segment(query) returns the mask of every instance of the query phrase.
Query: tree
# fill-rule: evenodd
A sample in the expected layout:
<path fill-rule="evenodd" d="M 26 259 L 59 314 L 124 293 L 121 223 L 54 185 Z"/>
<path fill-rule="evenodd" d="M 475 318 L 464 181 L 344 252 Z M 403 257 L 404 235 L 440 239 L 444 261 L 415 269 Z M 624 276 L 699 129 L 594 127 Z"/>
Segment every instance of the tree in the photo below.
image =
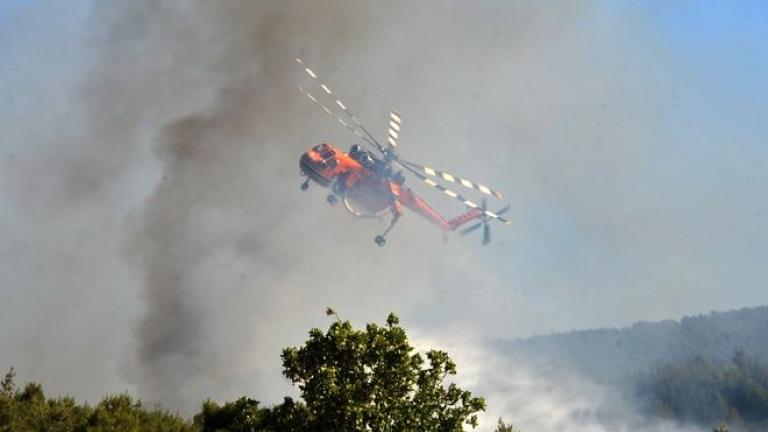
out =
<path fill-rule="evenodd" d="M 737 350 L 734 354 L 730 365 L 707 360 L 701 357 L 660 364 L 649 374 L 638 383 L 638 394 L 646 398 L 648 404 L 656 414 L 669 418 L 706 425 L 726 421 L 734 427 L 752 430 L 768 430 L 768 364 L 765 360 L 748 354 L 742 350 Z"/>
<path fill-rule="evenodd" d="M 266 409 L 259 408 L 259 402 L 253 399 L 242 397 L 234 402 L 227 402 L 224 406 L 220 406 L 215 402 L 209 400 L 203 403 L 202 409 L 201 413 L 195 416 L 194 420 L 195 424 L 199 426 L 202 432 L 212 432 L 225 430 L 229 432 L 243 432 L 259 430 L 263 430 L 263 419 Z"/>
<path fill-rule="evenodd" d="M 209 400 L 203 403 L 201 411 L 191 423 L 157 406 L 151 410 L 146 409 L 141 401 L 125 394 L 107 396 L 93 407 L 78 404 L 70 397 L 51 399 L 46 397 L 40 384 L 28 383 L 21 389 L 14 384 L 15 371 L 11 369 L 0 383 L 0 432 L 30 431 L 69 432 L 112 432 L 116 431 L 187 432 L 461 432 L 464 426 L 477 427 L 477 413 L 485 408 L 485 401 L 449 381 L 456 373 L 456 366 L 446 352 L 434 350 L 421 354 L 415 352 L 396 316 L 390 313 L 384 326 L 370 324 L 363 330 L 354 329 L 349 321 L 342 321 L 330 308 L 326 313 L 336 318 L 326 332 L 313 328 L 304 346 L 282 350 L 284 375 L 299 387 L 303 401 L 296 401 L 286 397 L 282 403 L 268 408 L 261 407 L 257 400 L 245 397 L 221 405 Z M 496 432 L 516 432 L 500 420 Z"/>
<path fill-rule="evenodd" d="M 258 401 L 244 396 L 234 402 L 227 402 L 222 406 L 210 400 L 203 403 L 201 412 L 194 417 L 194 423 L 200 432 L 279 432 L 310 431 L 307 420 L 309 415 L 304 404 L 296 403 L 290 398 L 285 398 L 284 402 L 271 408 L 260 408 Z"/>
<path fill-rule="evenodd" d="M 87 432 L 127 431 L 182 432 L 194 430 L 184 420 L 158 407 L 149 412 L 139 400 L 135 400 L 127 394 L 122 394 L 104 397 L 89 416 Z"/>
<path fill-rule="evenodd" d="M 35 383 L 27 383 L 22 390 L 16 388 L 11 370 L 3 381 L 0 396 L 0 432 L 33 431 L 62 432 L 112 432 L 119 431 L 190 432 L 195 431 L 192 425 L 179 417 L 159 408 L 147 411 L 141 402 L 132 398 L 126 394 L 107 396 L 93 409 L 86 404 L 79 406 L 72 397 L 46 398 L 42 385 Z"/>
<path fill-rule="evenodd" d="M 494 432 L 519 432 L 519 430 L 516 430 L 512 424 L 508 424 L 504 422 L 500 417 L 498 421 L 497 427 Z"/>
<path fill-rule="evenodd" d="M 0 384 L 0 394 L 4 397 L 9 398 L 13 397 L 16 389 L 14 380 L 16 375 L 15 371 L 12 366 Z"/>
<path fill-rule="evenodd" d="M 316 328 L 311 330 L 304 346 L 284 349 L 282 353 L 284 375 L 299 387 L 308 412 L 307 425 L 311 431 L 354 432 L 358 431 L 387 432 L 431 431 L 450 432 L 462 431 L 464 425 L 477 427 L 477 413 L 485 408 L 485 401 L 460 388 L 454 383 L 445 383 L 446 378 L 456 375 L 456 365 L 444 351 L 430 350 L 424 356 L 414 352 L 396 315 L 390 314 L 384 326 L 369 323 L 365 330 L 355 330 L 349 321 L 342 321 L 337 317 L 325 333 Z M 327 315 L 337 315 L 329 308 Z"/>

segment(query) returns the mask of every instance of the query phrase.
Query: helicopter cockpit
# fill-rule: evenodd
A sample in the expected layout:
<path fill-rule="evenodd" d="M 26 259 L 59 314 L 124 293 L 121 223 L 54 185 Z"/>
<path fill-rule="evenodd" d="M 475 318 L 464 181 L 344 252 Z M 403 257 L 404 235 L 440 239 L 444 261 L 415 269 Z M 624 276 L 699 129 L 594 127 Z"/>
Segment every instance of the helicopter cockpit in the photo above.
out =
<path fill-rule="evenodd" d="M 334 176 L 334 170 L 337 166 L 339 162 L 336 150 L 326 143 L 323 143 L 315 146 L 304 154 L 300 160 L 300 166 L 301 172 L 307 175 L 314 181 L 324 187 L 329 186 Z"/>

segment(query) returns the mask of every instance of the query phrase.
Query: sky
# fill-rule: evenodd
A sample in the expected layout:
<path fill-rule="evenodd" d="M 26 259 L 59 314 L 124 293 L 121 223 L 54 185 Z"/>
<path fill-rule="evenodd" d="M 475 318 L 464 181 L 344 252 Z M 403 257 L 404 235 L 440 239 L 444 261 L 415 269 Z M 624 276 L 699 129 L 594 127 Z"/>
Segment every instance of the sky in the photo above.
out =
<path fill-rule="evenodd" d="M 109 2 L 0 1 L 0 162 L 3 166 L 0 178 L 0 369 L 15 365 L 21 379 L 41 380 L 52 391 L 94 400 L 108 392 L 126 390 L 188 410 L 207 396 L 226 398 L 249 392 L 264 400 L 277 400 L 291 388 L 279 377 L 279 349 L 300 343 L 309 327 L 327 325 L 322 312 L 327 304 L 357 324 L 382 320 L 393 310 L 419 338 L 460 350 L 463 343 L 667 319 L 768 303 L 768 229 L 768 169 L 768 85 L 768 7 L 762 2 L 549 2 L 518 1 L 386 3 L 336 1 L 321 5 L 304 2 Z M 493 227 L 494 243 L 482 248 L 479 237 L 441 239 L 441 234 L 414 215 L 406 215 L 380 250 L 372 241 L 384 223 L 357 220 L 327 205 L 319 187 L 301 193 L 297 166 L 300 153 L 322 140 L 348 146 L 356 140 L 303 98 L 294 86 L 312 86 L 292 60 L 301 54 L 376 134 L 384 135 L 388 110 L 397 109 L 403 116 L 401 152 L 407 158 L 490 184 L 504 193 L 514 225 Z M 417 184 L 413 186 L 448 216 L 463 212 L 462 207 Z"/>

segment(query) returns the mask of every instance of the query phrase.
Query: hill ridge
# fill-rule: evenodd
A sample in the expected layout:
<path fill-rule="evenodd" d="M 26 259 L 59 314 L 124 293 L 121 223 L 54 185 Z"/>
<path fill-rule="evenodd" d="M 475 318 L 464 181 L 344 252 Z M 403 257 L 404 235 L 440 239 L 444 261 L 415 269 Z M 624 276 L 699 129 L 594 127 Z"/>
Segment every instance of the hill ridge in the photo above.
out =
<path fill-rule="evenodd" d="M 700 356 L 714 362 L 729 362 L 736 350 L 743 350 L 751 355 L 768 358 L 768 306 L 763 305 L 720 312 L 714 311 L 704 314 L 660 321 L 639 321 L 627 327 L 590 329 L 496 341 L 494 345 L 509 361 L 523 362 L 539 367 L 553 367 L 569 369 L 580 373 L 600 383 L 622 382 L 663 362 L 682 360 Z"/>

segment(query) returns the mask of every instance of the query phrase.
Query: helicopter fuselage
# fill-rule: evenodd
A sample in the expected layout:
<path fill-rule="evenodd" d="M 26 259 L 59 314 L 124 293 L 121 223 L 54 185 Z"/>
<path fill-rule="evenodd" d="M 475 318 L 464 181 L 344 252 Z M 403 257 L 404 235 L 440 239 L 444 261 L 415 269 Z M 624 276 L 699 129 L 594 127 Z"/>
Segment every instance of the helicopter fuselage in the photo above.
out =
<path fill-rule="evenodd" d="M 404 185 L 404 177 L 399 173 L 393 174 L 390 164 L 373 156 L 370 152 L 364 151 L 346 153 L 331 145 L 323 143 L 313 147 L 303 154 L 300 159 L 301 174 L 307 176 L 309 180 L 323 187 L 331 187 L 333 194 L 329 196 L 329 202 L 335 202 L 335 196 L 342 197 L 348 211 L 356 216 L 363 217 L 378 216 L 389 210 L 396 219 L 400 217 L 403 207 L 408 208 L 426 219 L 444 231 L 453 231 L 459 226 L 482 215 L 482 211 L 474 208 L 452 220 L 447 220 L 427 204 L 425 200 Z"/>
<path fill-rule="evenodd" d="M 389 227 L 381 234 L 376 236 L 374 240 L 379 246 L 385 245 L 385 237 L 402 215 L 404 208 L 408 208 L 444 231 L 454 231 L 460 226 L 474 219 L 480 219 L 487 239 L 488 221 L 492 219 L 511 223 L 499 215 L 510 210 L 510 205 L 495 213 L 487 210 L 485 199 L 479 204 L 448 188 L 433 179 L 458 184 L 465 188 L 472 189 L 486 195 L 501 199 L 501 194 L 485 185 L 442 171 L 402 159 L 397 150 L 401 133 L 402 120 L 398 111 L 392 110 L 389 114 L 386 145 L 381 144 L 350 110 L 301 58 L 295 59 L 313 81 L 323 89 L 325 95 L 335 103 L 334 110 L 301 86 L 297 86 L 299 91 L 343 127 L 357 136 L 373 149 L 377 150 L 378 158 L 358 144 L 353 145 L 347 153 L 325 143 L 312 147 L 300 157 L 300 173 L 308 178 L 300 186 L 301 190 L 307 190 L 311 182 L 333 189 L 326 199 L 330 205 L 338 204 L 339 196 L 343 198 L 345 208 L 356 217 L 378 217 L 389 211 L 392 215 Z M 467 207 L 469 211 L 449 220 L 430 207 L 426 201 L 405 185 L 404 170 L 414 175 L 428 185 Z M 346 120 L 339 116 L 339 109 L 345 113 Z M 477 228 L 473 227 L 462 230 L 469 232 Z"/>
<path fill-rule="evenodd" d="M 346 153 L 333 146 L 323 143 L 312 148 L 303 154 L 300 160 L 301 173 L 317 184 L 323 187 L 332 187 L 334 194 L 344 197 L 348 209 L 358 216 L 370 216 L 377 215 L 389 209 L 397 199 L 395 193 L 397 186 L 388 174 L 386 165 L 368 152 L 356 154 Z"/>

